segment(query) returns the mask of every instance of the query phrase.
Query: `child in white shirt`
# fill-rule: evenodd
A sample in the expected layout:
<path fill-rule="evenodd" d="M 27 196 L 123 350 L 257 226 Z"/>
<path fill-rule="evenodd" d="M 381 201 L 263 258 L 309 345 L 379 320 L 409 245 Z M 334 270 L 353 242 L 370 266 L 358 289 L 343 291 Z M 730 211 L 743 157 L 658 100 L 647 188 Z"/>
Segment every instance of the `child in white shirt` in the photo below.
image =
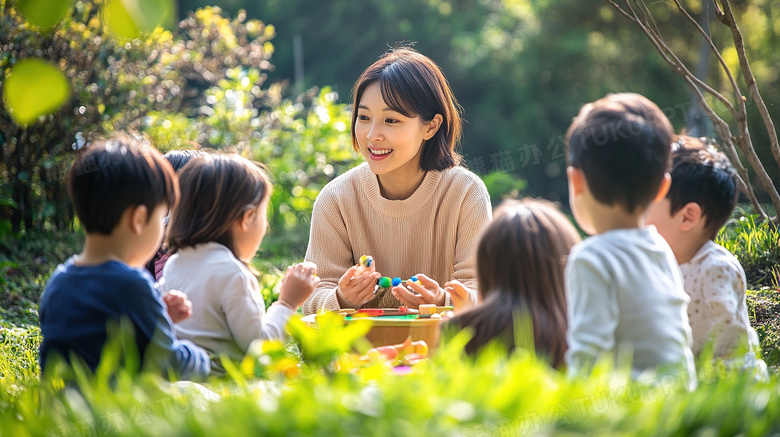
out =
<path fill-rule="evenodd" d="M 687 310 L 688 297 L 683 290 L 682 278 L 671 250 L 653 226 L 644 226 L 644 215 L 648 205 L 663 198 L 671 183 L 667 169 L 673 135 L 671 125 L 657 105 L 637 94 L 614 94 L 584 106 L 567 131 L 569 195 L 574 218 L 582 229 L 592 236 L 575 246 L 569 257 L 565 273 L 568 302 L 568 350 L 565 358 L 571 374 L 587 372 L 594 362 L 603 356 L 612 356 L 614 360 L 625 355 L 632 357 L 632 376 L 637 377 L 646 370 L 671 371 L 683 370 L 689 388 L 695 381 L 695 369 L 691 349 Z"/>
<path fill-rule="evenodd" d="M 650 207 L 647 214 L 648 223 L 654 224 L 670 245 L 682 270 L 685 290 L 691 299 L 688 311 L 693 337 L 693 353 L 698 356 L 711 341 L 714 359 L 742 359 L 746 368 L 754 368 L 761 374 L 766 374 L 766 364 L 757 357 L 759 346 L 758 336 L 750 324 L 746 302 L 746 280 L 743 268 L 732 254 L 712 241 L 735 209 L 738 198 L 738 176 L 726 157 L 711 146 L 706 147 L 699 139 L 681 136 L 675 146 L 673 154 L 672 185 L 665 199 Z"/>
<path fill-rule="evenodd" d="M 288 268 L 281 286 L 279 300 L 266 311 L 256 277 L 248 266 L 261 242 L 267 227 L 266 213 L 272 187 L 265 173 L 254 163 L 238 155 L 208 155 L 194 159 L 179 173 L 181 200 L 171 216 L 169 231 L 169 247 L 173 254 L 163 269 L 164 287 L 184 291 L 192 302 L 192 317 L 176 325 L 176 331 L 180 338 L 188 339 L 207 350 L 212 360 L 211 371 L 216 375 L 225 373 L 219 356 L 223 354 L 235 362 L 241 360 L 254 339 L 285 339 L 285 324 L 311 293 L 319 280 L 315 275 L 316 265 L 306 262 Z"/>

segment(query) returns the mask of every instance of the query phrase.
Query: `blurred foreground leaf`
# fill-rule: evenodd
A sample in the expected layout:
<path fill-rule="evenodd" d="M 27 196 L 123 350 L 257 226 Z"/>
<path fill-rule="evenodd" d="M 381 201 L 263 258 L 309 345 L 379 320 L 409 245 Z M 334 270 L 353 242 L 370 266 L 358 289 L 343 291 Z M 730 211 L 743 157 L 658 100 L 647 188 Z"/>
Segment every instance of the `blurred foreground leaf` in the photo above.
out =
<path fill-rule="evenodd" d="M 57 110 L 68 98 L 70 94 L 70 86 L 65 76 L 55 65 L 40 59 L 31 58 L 18 62 L 7 75 L 3 96 L 6 105 L 12 117 L 21 125 L 26 125 L 36 120 L 40 116 L 49 114 Z"/>
<path fill-rule="evenodd" d="M 172 0 L 108 0 L 103 7 L 103 19 L 109 30 L 117 36 L 132 39 L 151 32 L 159 26 L 165 26 L 174 18 L 174 5 Z"/>
<path fill-rule="evenodd" d="M 68 10 L 72 5 L 72 0 L 19 0 L 18 5 L 19 10 L 31 24 L 43 30 L 47 30 L 56 26 L 65 16 Z"/>

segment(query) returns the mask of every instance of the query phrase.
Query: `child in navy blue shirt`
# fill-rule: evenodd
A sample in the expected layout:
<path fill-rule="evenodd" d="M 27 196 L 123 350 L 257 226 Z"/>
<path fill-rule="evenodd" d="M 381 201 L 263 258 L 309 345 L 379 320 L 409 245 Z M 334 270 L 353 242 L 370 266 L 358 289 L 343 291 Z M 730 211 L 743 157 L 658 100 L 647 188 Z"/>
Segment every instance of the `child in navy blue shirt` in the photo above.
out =
<path fill-rule="evenodd" d="M 163 220 L 178 198 L 178 182 L 171 166 L 156 150 L 128 137 L 119 137 L 90 145 L 78 156 L 68 176 L 68 191 L 77 216 L 86 233 L 83 251 L 58 266 L 46 285 L 40 307 L 40 324 L 43 337 L 40 353 L 42 371 L 46 372 L 46 362 L 55 354 L 69 362 L 76 357 L 94 371 L 99 363 L 102 350 L 108 339 L 108 325 L 123 318 L 131 322 L 142 365 L 147 368 L 158 369 L 167 375 L 170 370 L 183 379 L 197 379 L 205 377 L 210 369 L 209 359 L 205 351 L 190 342 L 177 340 L 166 305 L 185 309 L 183 315 L 170 308 L 176 319 L 186 318 L 189 312 L 182 297 L 164 300 L 152 277 L 144 268 L 159 246 L 163 236 Z"/>

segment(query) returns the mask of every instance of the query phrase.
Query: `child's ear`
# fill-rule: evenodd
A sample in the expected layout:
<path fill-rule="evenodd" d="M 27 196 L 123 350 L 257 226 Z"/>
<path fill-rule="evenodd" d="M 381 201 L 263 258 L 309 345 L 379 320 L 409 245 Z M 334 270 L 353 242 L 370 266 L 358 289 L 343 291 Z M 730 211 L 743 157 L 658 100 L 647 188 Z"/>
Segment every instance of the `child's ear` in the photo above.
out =
<path fill-rule="evenodd" d="M 246 232 L 249 228 L 251 224 L 255 217 L 254 216 L 256 213 L 256 209 L 253 208 L 247 211 L 238 219 L 239 223 L 238 223 L 242 230 Z"/>
<path fill-rule="evenodd" d="M 427 122 L 425 131 L 423 137 L 426 141 L 433 137 L 441 126 L 443 122 L 443 118 L 440 114 L 436 114 L 431 121 Z"/>
<path fill-rule="evenodd" d="M 587 182 L 583 172 L 579 169 L 570 165 L 567 169 L 567 174 L 571 190 L 573 195 L 579 195 L 583 193 L 587 185 Z"/>
<path fill-rule="evenodd" d="M 671 176 L 668 172 L 665 173 L 658 191 L 654 199 L 653 198 L 653 203 L 658 202 L 664 199 L 668 193 L 671 186 Z"/>
<path fill-rule="evenodd" d="M 682 221 L 680 225 L 680 230 L 685 232 L 689 231 L 697 226 L 702 220 L 704 218 L 702 214 L 701 206 L 694 202 L 690 202 L 685 205 L 682 208 L 677 214 L 682 214 Z"/>
<path fill-rule="evenodd" d="M 142 233 L 144 225 L 148 222 L 148 217 L 149 213 L 148 208 L 144 205 L 139 205 L 132 208 L 130 214 L 130 223 L 131 229 L 134 234 L 139 235 Z"/>

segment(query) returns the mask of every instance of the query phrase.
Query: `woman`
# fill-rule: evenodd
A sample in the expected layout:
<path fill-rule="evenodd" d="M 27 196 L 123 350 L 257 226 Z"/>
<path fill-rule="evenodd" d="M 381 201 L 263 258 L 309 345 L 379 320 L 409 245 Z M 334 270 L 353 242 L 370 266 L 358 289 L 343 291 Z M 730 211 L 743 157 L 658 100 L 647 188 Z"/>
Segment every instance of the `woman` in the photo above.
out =
<path fill-rule="evenodd" d="M 432 60 L 409 48 L 397 48 L 388 52 L 364 71 L 353 88 L 352 140 L 354 149 L 362 154 L 366 162 L 335 179 L 323 188 L 314 205 L 310 238 L 306 259 L 318 264 L 321 282 L 303 307 L 305 314 L 342 308 L 417 306 L 424 303 L 450 304 L 450 296 L 438 285 L 454 279 L 463 283 L 470 291 L 470 299 L 476 300 L 475 266 L 473 257 L 479 232 L 491 219 L 491 209 L 488 192 L 479 177 L 459 166 L 461 156 L 454 150 L 462 138 L 460 108 L 442 72 Z M 379 273 L 378 266 L 385 276 L 407 278 L 417 274 L 418 283 L 407 281 L 408 288 L 401 285 L 375 293 Z M 356 261 L 364 254 L 373 256 L 375 263 L 365 272 L 356 276 Z"/>

